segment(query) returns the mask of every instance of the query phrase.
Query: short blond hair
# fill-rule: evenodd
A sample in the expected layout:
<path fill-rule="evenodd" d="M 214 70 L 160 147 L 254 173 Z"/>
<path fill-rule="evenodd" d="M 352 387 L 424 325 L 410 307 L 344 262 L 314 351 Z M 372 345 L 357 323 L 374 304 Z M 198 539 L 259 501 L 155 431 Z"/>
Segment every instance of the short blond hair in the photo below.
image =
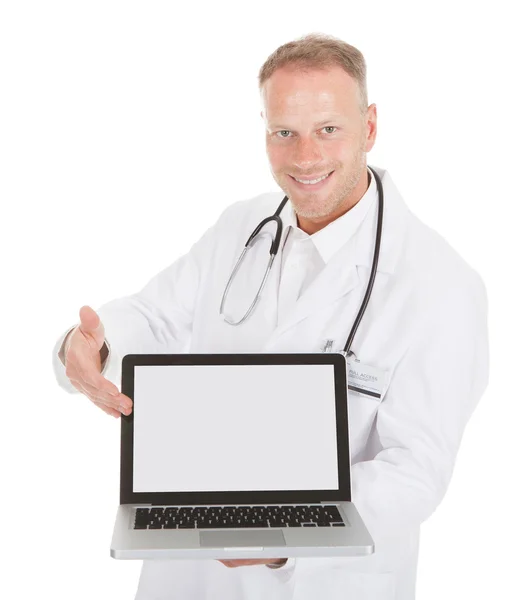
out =
<path fill-rule="evenodd" d="M 355 47 L 333 36 L 320 33 L 311 33 L 279 47 L 270 55 L 260 69 L 258 77 L 260 93 L 262 93 L 264 84 L 277 69 L 287 66 L 293 66 L 305 70 L 315 69 L 322 70 L 334 66 L 338 66 L 342 68 L 357 81 L 359 92 L 359 105 L 361 113 L 365 116 L 368 106 L 368 99 L 366 79 L 366 64 L 363 54 Z"/>

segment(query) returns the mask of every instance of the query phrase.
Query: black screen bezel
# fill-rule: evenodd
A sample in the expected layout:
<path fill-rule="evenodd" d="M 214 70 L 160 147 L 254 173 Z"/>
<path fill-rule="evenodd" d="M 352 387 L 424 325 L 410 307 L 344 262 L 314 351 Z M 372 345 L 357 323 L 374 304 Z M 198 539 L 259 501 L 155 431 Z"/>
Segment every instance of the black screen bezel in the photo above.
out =
<path fill-rule="evenodd" d="M 344 502 L 351 501 L 350 466 L 348 420 L 346 359 L 342 354 L 334 353 L 278 354 L 128 354 L 122 358 L 122 393 L 133 399 L 133 409 L 130 415 L 121 415 L 120 499 L 120 504 L 191 505 L 213 505 L 241 504 Z M 134 426 L 134 366 L 157 365 L 298 365 L 325 364 L 334 366 L 336 413 L 336 423 L 339 490 L 286 490 L 207 492 L 133 492 L 133 448 Z"/>

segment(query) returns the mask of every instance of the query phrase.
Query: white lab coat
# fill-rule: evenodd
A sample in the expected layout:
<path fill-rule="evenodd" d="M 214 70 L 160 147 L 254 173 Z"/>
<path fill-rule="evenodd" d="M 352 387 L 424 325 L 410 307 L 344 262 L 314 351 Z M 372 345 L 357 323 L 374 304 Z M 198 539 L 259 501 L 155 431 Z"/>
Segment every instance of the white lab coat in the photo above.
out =
<path fill-rule="evenodd" d="M 432 514 L 446 492 L 465 425 L 488 383 L 487 301 L 484 286 L 476 272 L 437 234 L 409 211 L 386 170 L 374 167 L 382 179 L 385 198 L 382 242 L 378 270 L 370 302 L 351 348 L 361 362 L 388 372 L 387 383 L 381 400 L 350 391 L 348 399 L 352 498 L 375 541 L 376 552 L 372 556 L 351 558 L 295 558 L 276 571 L 263 566 L 228 568 L 215 560 L 144 561 L 136 599 L 253 600 L 342 600 L 410 600 L 414 598 L 420 524 Z M 335 340 L 334 350 L 342 350 L 366 289 L 375 241 L 377 202 L 373 202 L 357 233 L 337 252 L 304 293 L 285 320 L 277 326 L 277 308 L 280 259 L 276 260 L 263 296 L 250 320 L 235 328 L 219 317 L 220 300 L 230 273 L 250 233 L 263 218 L 274 213 L 284 193 L 268 193 L 230 206 L 188 253 L 152 279 L 138 294 L 109 302 L 98 310 L 112 350 L 104 375 L 119 385 L 121 359 L 127 353 L 164 353 L 319 352 L 327 338 Z M 263 252 L 253 252 L 241 268 L 226 309 L 234 317 L 244 313 L 262 278 L 269 242 L 261 240 Z M 54 348 L 54 369 L 60 386 L 74 392 L 56 355 L 62 336 Z"/>

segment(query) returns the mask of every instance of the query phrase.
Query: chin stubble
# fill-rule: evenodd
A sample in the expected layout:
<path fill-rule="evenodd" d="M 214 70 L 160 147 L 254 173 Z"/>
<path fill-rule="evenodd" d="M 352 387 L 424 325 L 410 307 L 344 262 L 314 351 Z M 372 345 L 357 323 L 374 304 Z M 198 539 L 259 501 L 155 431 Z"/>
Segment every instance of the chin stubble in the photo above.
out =
<path fill-rule="evenodd" d="M 311 209 L 298 206 L 292 201 L 294 209 L 297 215 L 307 219 L 311 219 L 322 218 L 334 213 L 342 205 L 344 201 L 351 193 L 359 183 L 363 170 L 366 167 L 363 163 L 360 168 L 349 176 L 338 195 L 333 194 L 332 196 L 327 198 L 324 205 L 319 205 Z M 284 190 L 288 196 L 288 191 Z"/>

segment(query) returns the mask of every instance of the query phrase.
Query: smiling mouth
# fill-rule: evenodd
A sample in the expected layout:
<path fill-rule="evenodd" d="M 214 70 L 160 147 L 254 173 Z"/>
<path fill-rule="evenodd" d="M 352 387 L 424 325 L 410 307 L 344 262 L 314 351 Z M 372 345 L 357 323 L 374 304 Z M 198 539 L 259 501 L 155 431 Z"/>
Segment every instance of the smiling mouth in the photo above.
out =
<path fill-rule="evenodd" d="M 305 178 L 296 178 L 291 175 L 289 175 L 296 184 L 301 187 L 310 189 L 319 187 L 325 184 L 330 177 L 334 172 L 334 171 L 329 172 L 329 173 L 316 178 L 307 179 Z"/>

